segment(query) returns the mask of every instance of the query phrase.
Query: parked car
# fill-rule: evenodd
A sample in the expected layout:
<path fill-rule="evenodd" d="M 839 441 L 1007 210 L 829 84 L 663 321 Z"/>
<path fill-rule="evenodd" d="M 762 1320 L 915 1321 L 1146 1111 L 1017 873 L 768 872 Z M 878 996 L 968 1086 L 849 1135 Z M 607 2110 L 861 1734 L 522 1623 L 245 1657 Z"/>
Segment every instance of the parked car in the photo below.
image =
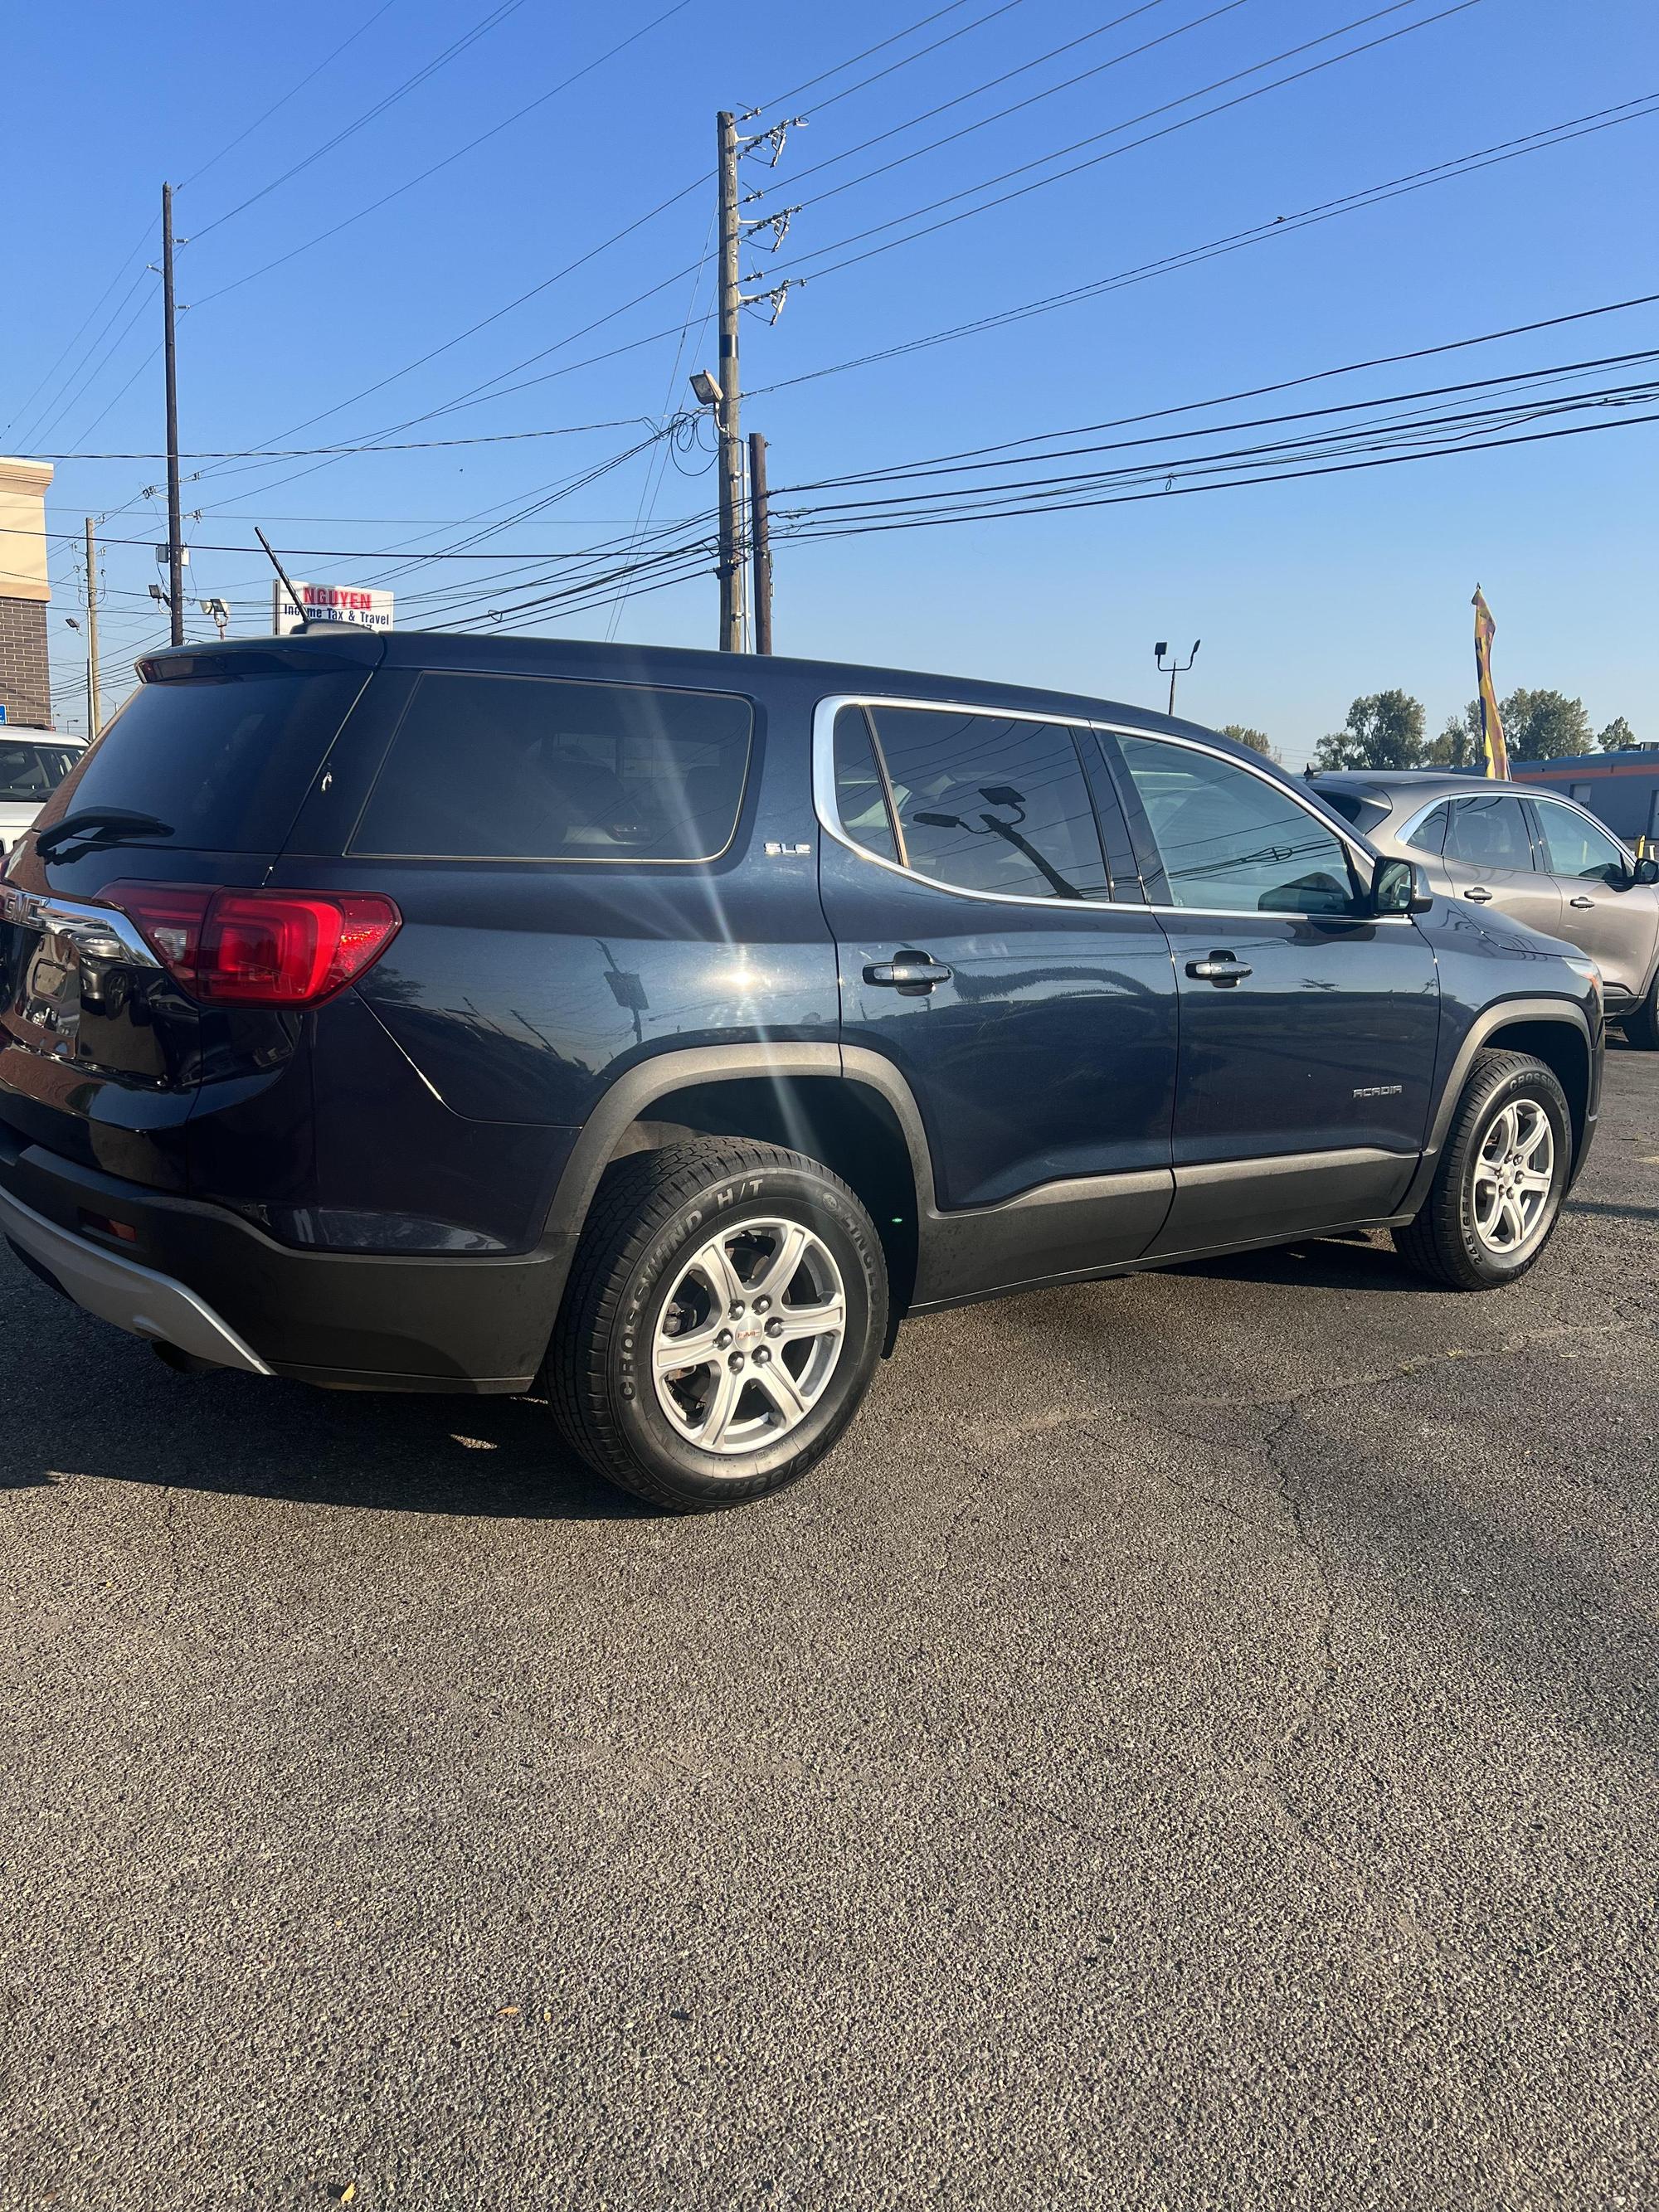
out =
<path fill-rule="evenodd" d="M 139 664 L 143 684 L 8 863 L 0 908 L 0 1224 L 28 1265 L 89 1311 L 151 1341 L 170 1362 L 354 1389 L 548 1393 L 565 1436 L 597 1468 L 665 1506 L 702 1510 L 769 1492 L 807 1471 L 850 1422 L 902 1316 L 1357 1226 L 1390 1226 L 1406 1258 L 1442 1286 L 1478 1291 L 1512 1281 L 1537 1260 L 1595 1128 L 1603 1030 L 1595 963 L 1495 911 L 1427 894 L 1414 863 L 1380 856 L 1314 792 L 1203 729 L 1087 697 L 808 661 L 537 641 L 342 634 L 161 652 Z"/>
<path fill-rule="evenodd" d="M 27 829 L 84 749 L 84 741 L 45 729 L 0 724 L 0 854 L 10 849 L 24 830 Z"/>
<path fill-rule="evenodd" d="M 1588 808 L 1563 795 L 1515 783 L 1419 770 L 1382 775 L 1345 770 L 1311 778 L 1315 790 L 1363 833 L 1376 850 L 1419 860 L 1435 891 L 1505 911 L 1528 926 L 1576 945 L 1595 958 L 1603 975 L 1607 1019 L 1621 1024 L 1629 1041 L 1650 1050 L 1659 1047 L 1659 859 L 1638 859 Z"/>

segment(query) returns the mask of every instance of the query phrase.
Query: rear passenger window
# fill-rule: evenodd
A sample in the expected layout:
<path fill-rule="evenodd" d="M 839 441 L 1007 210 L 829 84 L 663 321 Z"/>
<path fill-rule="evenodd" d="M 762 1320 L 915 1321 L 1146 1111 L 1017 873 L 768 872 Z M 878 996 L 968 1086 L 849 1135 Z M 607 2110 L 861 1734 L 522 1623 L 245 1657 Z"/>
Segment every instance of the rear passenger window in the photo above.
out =
<path fill-rule="evenodd" d="M 728 695 L 526 678 L 428 672 L 420 679 L 351 843 L 354 853 L 392 857 L 692 860 L 714 858 L 728 845 L 735 829 L 749 758 L 751 717 L 747 702 Z"/>
<path fill-rule="evenodd" d="M 1160 852 L 1174 906 L 1217 913 L 1352 915 L 1356 909 L 1355 885 L 1344 844 L 1337 835 L 1279 784 L 1214 755 L 1165 742 L 1124 735 L 1118 741 Z"/>
<path fill-rule="evenodd" d="M 1534 866 L 1528 824 L 1520 801 L 1510 795 L 1495 794 L 1458 800 L 1453 808 L 1445 845 L 1445 856 L 1470 866 L 1506 871 L 1531 872 Z"/>
<path fill-rule="evenodd" d="M 1089 791 L 1072 734 L 1066 726 L 981 714 L 880 706 L 870 708 L 893 797 L 901 863 L 917 872 L 959 889 L 1025 898 L 1102 899 L 1108 896 L 1106 868 Z"/>

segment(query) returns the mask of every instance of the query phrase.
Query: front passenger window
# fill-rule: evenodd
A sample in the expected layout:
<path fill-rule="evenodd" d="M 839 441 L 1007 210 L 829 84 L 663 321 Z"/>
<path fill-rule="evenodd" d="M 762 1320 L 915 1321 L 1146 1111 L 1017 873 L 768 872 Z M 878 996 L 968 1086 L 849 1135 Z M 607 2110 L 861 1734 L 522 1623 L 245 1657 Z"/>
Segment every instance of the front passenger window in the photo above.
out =
<path fill-rule="evenodd" d="M 1118 742 L 1156 840 L 1175 906 L 1216 913 L 1352 915 L 1358 911 L 1356 889 L 1343 841 L 1281 787 L 1224 758 L 1161 740 L 1124 736 Z"/>
<path fill-rule="evenodd" d="M 1583 816 L 1555 801 L 1534 801 L 1538 819 L 1543 830 L 1548 872 L 1557 877 L 1613 884 L 1625 878 L 1625 855 L 1613 837 Z"/>

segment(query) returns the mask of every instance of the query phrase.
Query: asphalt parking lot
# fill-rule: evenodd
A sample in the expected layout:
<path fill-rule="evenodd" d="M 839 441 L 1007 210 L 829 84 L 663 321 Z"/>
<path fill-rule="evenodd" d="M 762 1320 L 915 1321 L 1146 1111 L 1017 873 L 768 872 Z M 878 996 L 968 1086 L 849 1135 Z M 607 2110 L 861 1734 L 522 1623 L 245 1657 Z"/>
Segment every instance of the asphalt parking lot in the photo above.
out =
<path fill-rule="evenodd" d="M 184 1380 L 0 1260 L 0 2205 L 19 2207 L 1634 2207 L 1659 2202 L 1653 2072 L 1659 1721 L 1659 1057 L 1614 1050 L 1599 1147 L 1545 1262 L 1514 1291 L 1468 1298 L 1419 1288 L 1380 1240 L 1328 1243 L 985 1307 L 912 1325 L 854 1436 L 811 1484 L 761 1507 L 700 1521 L 654 1518 L 570 1465 L 534 1402 L 337 1398 L 235 1376 Z"/>

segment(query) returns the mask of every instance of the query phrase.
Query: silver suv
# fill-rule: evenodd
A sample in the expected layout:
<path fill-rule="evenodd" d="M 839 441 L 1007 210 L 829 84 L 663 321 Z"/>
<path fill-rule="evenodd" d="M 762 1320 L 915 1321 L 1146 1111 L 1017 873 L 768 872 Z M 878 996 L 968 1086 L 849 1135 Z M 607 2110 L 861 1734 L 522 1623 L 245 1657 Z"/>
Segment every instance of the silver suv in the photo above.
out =
<path fill-rule="evenodd" d="M 1504 911 L 1547 936 L 1566 940 L 1593 956 L 1602 972 L 1607 1019 L 1620 1024 L 1632 1042 L 1659 1050 L 1659 860 L 1637 859 L 1597 818 L 1577 803 L 1531 786 L 1431 771 L 1322 773 L 1309 779 L 1313 788 L 1380 851 L 1414 859 L 1426 870 L 1434 890 Z"/>

